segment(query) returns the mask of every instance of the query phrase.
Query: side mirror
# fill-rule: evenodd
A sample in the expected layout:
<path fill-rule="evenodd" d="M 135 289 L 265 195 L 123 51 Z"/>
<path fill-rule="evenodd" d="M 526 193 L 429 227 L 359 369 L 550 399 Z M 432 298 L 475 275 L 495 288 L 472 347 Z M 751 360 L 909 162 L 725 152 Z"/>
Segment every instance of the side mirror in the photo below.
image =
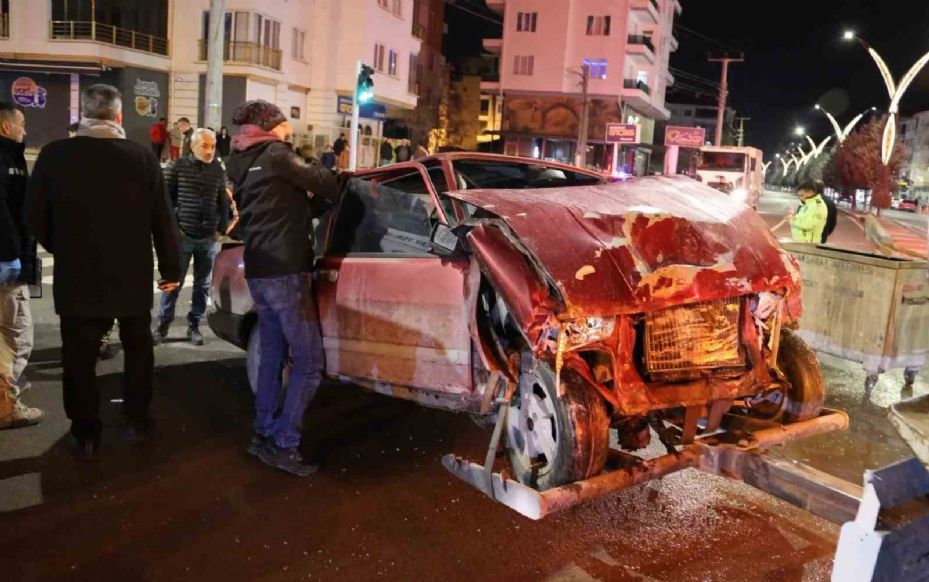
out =
<path fill-rule="evenodd" d="M 439 223 L 433 229 L 430 240 L 430 245 L 432 250 L 436 255 L 444 257 L 450 257 L 458 253 L 460 247 L 460 241 L 449 226 Z"/>

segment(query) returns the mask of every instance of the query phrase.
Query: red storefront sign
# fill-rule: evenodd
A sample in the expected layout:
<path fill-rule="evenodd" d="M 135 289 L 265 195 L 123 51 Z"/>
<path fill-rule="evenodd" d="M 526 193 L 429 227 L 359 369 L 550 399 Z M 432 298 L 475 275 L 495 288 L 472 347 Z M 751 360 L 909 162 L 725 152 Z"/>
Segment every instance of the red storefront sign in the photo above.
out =
<path fill-rule="evenodd" d="M 698 148 L 704 145 L 705 139 L 705 129 L 701 128 L 672 126 L 667 126 L 665 132 L 665 146 L 678 146 L 683 147 Z"/>
<path fill-rule="evenodd" d="M 606 126 L 606 142 L 611 143 L 634 144 L 639 142 L 638 131 L 639 126 L 636 124 L 630 124 L 608 123 Z"/>

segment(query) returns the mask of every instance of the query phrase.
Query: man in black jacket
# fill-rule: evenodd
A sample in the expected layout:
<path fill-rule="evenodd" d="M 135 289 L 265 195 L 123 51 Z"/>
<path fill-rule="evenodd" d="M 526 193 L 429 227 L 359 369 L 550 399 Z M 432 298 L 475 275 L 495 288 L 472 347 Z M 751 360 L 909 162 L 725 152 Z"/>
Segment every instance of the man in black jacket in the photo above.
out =
<path fill-rule="evenodd" d="M 64 404 L 79 455 L 86 460 L 95 458 L 101 430 L 95 368 L 102 336 L 117 318 L 125 357 L 123 410 L 128 426 L 128 438 L 134 442 L 145 438 L 151 426 L 149 409 L 152 393 L 154 359 L 151 332 L 153 241 L 162 279 L 158 287 L 167 292 L 178 286 L 180 265 L 178 231 L 166 196 L 163 176 L 158 162 L 149 148 L 125 139 L 122 123 L 122 100 L 117 88 L 106 85 L 92 85 L 82 93 L 82 119 L 77 137 L 46 144 L 35 165 L 26 203 L 26 221 L 41 244 L 55 255 L 53 292 L 55 308 L 61 321 Z"/>
<path fill-rule="evenodd" d="M 226 192 L 226 177 L 223 168 L 215 158 L 216 136 L 211 130 L 200 128 L 193 132 L 191 142 L 192 153 L 168 164 L 164 172 L 168 196 L 173 205 L 181 233 L 181 286 L 186 275 L 192 258 L 194 265 L 194 276 L 191 308 L 187 316 L 188 322 L 187 338 L 195 345 L 199 346 L 205 343 L 198 327 L 205 313 L 209 292 L 211 272 L 215 255 L 215 242 L 218 234 L 223 233 L 229 221 L 229 202 Z M 176 304 L 181 287 L 170 292 L 162 295 L 158 314 L 159 324 L 153 335 L 154 343 L 159 344 L 167 338 L 170 324 L 174 320 Z"/>
<path fill-rule="evenodd" d="M 294 154 L 286 142 L 293 133 L 285 117 L 275 105 L 259 100 L 246 102 L 235 111 L 232 121 L 241 128 L 232 143 L 233 152 L 227 163 L 227 170 L 235 188 L 245 243 L 244 256 L 245 274 L 258 316 L 261 351 L 256 399 L 255 433 L 248 450 L 267 464 L 300 476 L 315 473 L 316 467 L 305 462 L 299 451 L 303 415 L 321 381 L 323 368 L 321 334 L 312 289 L 313 248 L 311 238 L 313 216 L 333 201 L 339 188 L 334 173 L 316 162 L 308 164 Z M 293 363 L 281 414 L 274 416 L 280 405 L 282 367 L 288 346 Z"/>
<path fill-rule="evenodd" d="M 23 220 L 23 211 L 28 175 L 24 154 L 25 118 L 22 111 L 8 102 L 0 102 L 0 429 L 14 428 L 38 424 L 44 415 L 41 410 L 25 406 L 20 400 L 20 391 L 25 388 L 23 374 L 33 347 L 33 329 L 28 285 L 36 283 L 36 243 L 27 233 Z"/>

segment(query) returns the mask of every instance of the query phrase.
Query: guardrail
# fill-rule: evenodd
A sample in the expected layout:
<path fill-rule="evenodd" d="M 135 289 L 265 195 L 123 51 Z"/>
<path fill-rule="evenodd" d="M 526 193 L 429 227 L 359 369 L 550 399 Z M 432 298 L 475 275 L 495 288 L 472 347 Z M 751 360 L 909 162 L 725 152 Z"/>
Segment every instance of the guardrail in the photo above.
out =
<path fill-rule="evenodd" d="M 87 40 L 167 56 L 169 51 L 169 44 L 167 40 L 159 37 L 126 29 L 95 21 L 50 21 L 50 39 L 57 40 Z M 0 23 L 0 28 L 6 28 L 7 34 L 9 24 L 8 20 L 4 23 Z"/>
<path fill-rule="evenodd" d="M 223 52 L 223 58 L 224 62 L 258 65 L 267 67 L 277 70 L 281 70 L 282 64 L 282 51 L 252 42 L 244 42 L 233 41 L 224 43 Z M 207 60 L 208 44 L 206 40 L 200 40 L 199 49 L 199 57 L 200 61 Z"/>

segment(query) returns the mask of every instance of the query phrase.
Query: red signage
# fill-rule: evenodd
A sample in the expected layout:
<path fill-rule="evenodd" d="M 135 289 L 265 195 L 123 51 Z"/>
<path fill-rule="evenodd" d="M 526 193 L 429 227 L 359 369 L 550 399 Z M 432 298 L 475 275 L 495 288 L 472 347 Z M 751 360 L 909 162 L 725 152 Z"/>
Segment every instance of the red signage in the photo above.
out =
<path fill-rule="evenodd" d="M 705 128 L 671 126 L 667 126 L 665 132 L 665 146 L 678 146 L 683 147 L 698 148 L 704 145 L 705 139 Z"/>
<path fill-rule="evenodd" d="M 635 124 L 630 124 L 608 123 L 606 126 L 606 141 L 609 143 L 615 143 L 634 144 L 639 142 L 638 130 L 639 126 Z"/>

